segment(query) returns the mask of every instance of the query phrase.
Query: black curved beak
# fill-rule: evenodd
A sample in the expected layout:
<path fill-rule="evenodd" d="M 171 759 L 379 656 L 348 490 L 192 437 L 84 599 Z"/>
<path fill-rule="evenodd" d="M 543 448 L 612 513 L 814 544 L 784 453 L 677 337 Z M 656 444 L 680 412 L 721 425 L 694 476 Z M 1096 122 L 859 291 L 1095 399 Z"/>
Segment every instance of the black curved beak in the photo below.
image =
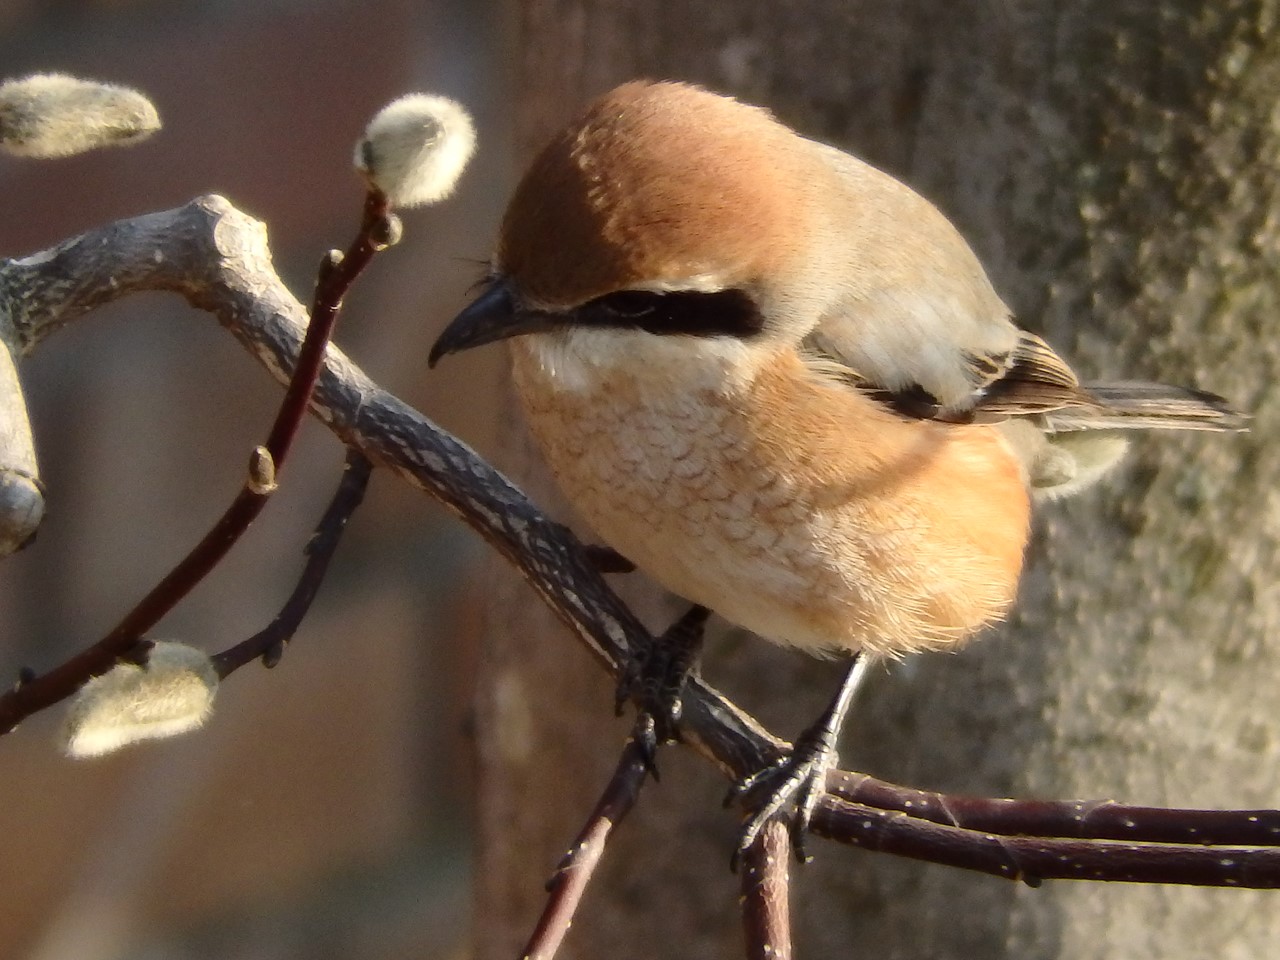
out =
<path fill-rule="evenodd" d="M 434 344 L 428 356 L 428 366 L 433 367 L 445 355 L 528 333 L 545 332 L 562 324 L 563 320 L 552 313 L 519 309 L 507 284 L 501 280 L 495 280 L 449 324 Z"/>

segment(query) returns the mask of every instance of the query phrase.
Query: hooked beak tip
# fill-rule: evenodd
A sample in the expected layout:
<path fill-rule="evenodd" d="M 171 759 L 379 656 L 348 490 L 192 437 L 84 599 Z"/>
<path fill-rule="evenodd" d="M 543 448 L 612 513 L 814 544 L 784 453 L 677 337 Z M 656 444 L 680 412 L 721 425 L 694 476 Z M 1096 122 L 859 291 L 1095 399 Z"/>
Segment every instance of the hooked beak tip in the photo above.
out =
<path fill-rule="evenodd" d="M 456 316 L 440 335 L 428 354 L 428 366 L 433 369 L 441 358 L 448 354 L 527 334 L 545 332 L 559 328 L 565 321 L 564 314 L 520 308 L 509 286 L 503 281 L 494 281 L 487 290 Z"/>
<path fill-rule="evenodd" d="M 510 325 L 513 314 L 513 303 L 510 292 L 504 283 L 494 282 L 478 297 L 455 317 L 439 336 L 428 355 L 428 367 L 433 368 L 446 355 L 490 342 L 501 337 L 505 328 Z"/>

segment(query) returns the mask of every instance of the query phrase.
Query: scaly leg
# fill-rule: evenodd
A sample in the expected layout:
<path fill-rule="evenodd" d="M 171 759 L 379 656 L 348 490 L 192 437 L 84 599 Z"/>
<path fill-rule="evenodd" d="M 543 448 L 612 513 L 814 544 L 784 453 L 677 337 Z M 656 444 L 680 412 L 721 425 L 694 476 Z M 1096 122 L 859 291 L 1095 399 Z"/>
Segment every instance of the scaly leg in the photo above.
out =
<path fill-rule="evenodd" d="M 766 822 L 790 805 L 790 831 L 797 858 L 804 863 L 810 859 L 805 849 L 805 839 L 816 804 L 825 791 L 827 773 L 836 766 L 839 734 L 854 695 L 866 674 L 869 659 L 861 652 L 856 654 L 835 697 L 817 721 L 803 732 L 788 755 L 744 779 L 730 791 L 725 804 L 744 797 L 753 803 L 754 811 L 746 822 L 731 863 L 735 871 L 739 857 L 750 847 Z"/>

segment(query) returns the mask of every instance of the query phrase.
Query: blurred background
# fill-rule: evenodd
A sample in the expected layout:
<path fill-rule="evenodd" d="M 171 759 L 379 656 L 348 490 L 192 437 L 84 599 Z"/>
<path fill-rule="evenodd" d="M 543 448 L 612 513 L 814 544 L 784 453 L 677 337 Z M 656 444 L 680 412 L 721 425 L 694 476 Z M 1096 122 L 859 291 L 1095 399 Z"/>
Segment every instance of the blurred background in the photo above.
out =
<path fill-rule="evenodd" d="M 464 949 L 469 919 L 469 705 L 475 626 L 461 615 L 484 546 L 423 496 L 376 475 L 366 505 L 352 524 L 321 596 L 279 669 L 246 668 L 223 686 L 212 722 L 199 734 L 93 761 L 65 760 L 57 747 L 61 709 L 31 719 L 0 747 L 0 960 L 127 957 L 448 956 Z M 492 457 L 500 353 L 482 351 L 427 377 L 424 359 L 434 335 L 461 306 L 482 269 L 510 181 L 507 3 L 431 0 L 3 0 L 0 4 L 0 56 L 6 78 L 50 69 L 133 86 L 153 98 L 165 129 L 145 144 L 55 162 L 0 158 L 0 256 L 22 256 L 105 221 L 174 206 L 213 191 L 267 223 L 278 271 L 305 302 L 322 252 L 348 244 L 361 214 L 362 184 L 351 169 L 352 147 L 372 113 L 402 92 L 425 90 L 459 99 L 478 121 L 479 152 L 453 201 L 405 216 L 406 240 L 377 261 L 350 298 L 336 340 L 374 379 Z M 63 331 L 23 365 L 49 502 L 37 543 L 0 566 L 0 679 L 24 665 L 42 670 L 105 633 L 199 538 L 236 493 L 248 451 L 264 437 L 280 393 L 275 383 L 218 325 L 173 295 L 129 299 Z M 307 537 L 339 477 L 343 450 L 326 430 L 308 423 L 275 502 L 225 564 L 156 633 L 219 651 L 268 623 L 292 587 Z"/>

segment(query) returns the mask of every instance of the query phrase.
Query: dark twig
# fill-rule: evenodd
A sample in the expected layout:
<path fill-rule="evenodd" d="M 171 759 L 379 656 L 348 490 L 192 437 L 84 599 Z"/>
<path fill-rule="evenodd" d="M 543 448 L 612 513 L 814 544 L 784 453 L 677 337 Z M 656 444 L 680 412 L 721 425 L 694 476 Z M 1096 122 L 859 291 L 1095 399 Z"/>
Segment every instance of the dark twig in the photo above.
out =
<path fill-rule="evenodd" d="M 1132 806 L 1111 801 L 994 799 L 941 794 L 903 787 L 858 773 L 842 772 L 829 776 L 828 794 L 885 811 L 897 811 L 919 819 L 978 832 L 1014 836 L 1110 840 L 1134 843 L 1259 847 L 1280 846 L 1280 810 L 1191 810 Z"/>
<path fill-rule="evenodd" d="M 548 881 L 548 901 L 531 937 L 521 956 L 524 960 L 551 960 L 568 931 L 579 903 L 602 855 L 611 832 L 634 806 L 647 773 L 642 747 L 634 735 L 628 739 L 612 777 L 584 826 Z"/>
<path fill-rule="evenodd" d="M 863 848 L 963 868 L 1036 885 L 1047 878 L 1261 888 L 1280 888 L 1280 849 L 1127 843 L 1099 840 L 1069 840 L 998 835 L 940 825 L 896 812 L 826 797 L 812 824 L 813 832 Z"/>
<path fill-rule="evenodd" d="M 384 197 L 375 190 L 368 194 L 360 231 L 345 257 L 331 250 L 322 264 L 307 329 L 284 397 L 264 447 L 255 448 L 245 484 L 226 511 L 204 537 L 104 638 L 55 668 L 0 697 L 0 734 L 10 732 L 23 717 L 72 695 L 89 677 L 106 672 L 217 566 L 265 507 L 300 425 L 324 361 L 324 354 L 346 292 L 376 253 L 395 237 L 396 227 Z"/>
<path fill-rule="evenodd" d="M 790 831 L 785 821 L 774 819 L 766 823 L 742 857 L 741 883 L 743 920 L 748 960 L 790 960 L 792 953 L 789 905 L 789 868 L 791 849 Z"/>
<path fill-rule="evenodd" d="M 373 465 L 357 450 L 349 448 L 341 482 L 305 549 L 307 560 L 295 589 L 282 609 L 266 628 L 211 658 L 220 678 L 224 678 L 242 666 L 260 657 L 268 668 L 275 665 L 304 618 L 320 588 L 349 519 L 362 502 Z"/>
<path fill-rule="evenodd" d="M 975 868 L 1001 876 L 1088 876 L 1085 854 L 1136 864 L 1127 880 L 1191 883 L 1191 870 L 1217 874 L 1212 884 L 1263 887 L 1280 886 L 1280 850 L 1280 819 L 1280 812 L 1147 810 L 1084 801 L 979 801 L 920 793 L 850 773 L 834 773 L 827 782 L 835 790 L 855 789 L 863 804 L 853 804 L 828 791 L 815 812 L 814 831 L 837 840 L 956 866 L 957 833 L 970 833 L 996 852 Z M 0 296 L 11 309 L 10 320 L 24 355 L 62 326 L 107 303 L 141 290 L 173 290 L 218 317 L 279 380 L 287 381 L 307 314 L 273 273 L 263 227 L 219 197 L 203 197 L 182 208 L 112 223 L 25 259 L 0 262 Z M 615 676 L 631 650 L 650 641 L 648 631 L 610 589 L 568 529 L 547 519 L 509 482 L 464 445 L 372 382 L 336 349 L 328 349 L 312 410 L 345 442 L 444 504 L 512 563 L 584 645 Z M 777 758 L 788 746 L 695 675 L 682 695 L 681 738 L 736 781 Z M 1015 834 L 1030 825 L 1039 833 L 1057 832 L 1076 841 L 1057 841 L 1050 856 L 1069 857 L 1053 871 L 1032 856 L 1047 841 L 1004 837 L 999 845 L 985 840 L 986 834 Z M 1187 839 L 1186 846 L 1087 842 L 1091 836 L 1126 839 L 1124 819 L 1133 813 L 1147 835 Z M 0 718 L 5 728 L 60 697 L 27 700 L 9 693 L 0 696 Z M 944 825 L 970 821 L 983 823 L 975 832 Z M 1009 851 L 1032 858 L 1010 864 Z M 88 677 L 81 671 L 63 697 Z"/>

